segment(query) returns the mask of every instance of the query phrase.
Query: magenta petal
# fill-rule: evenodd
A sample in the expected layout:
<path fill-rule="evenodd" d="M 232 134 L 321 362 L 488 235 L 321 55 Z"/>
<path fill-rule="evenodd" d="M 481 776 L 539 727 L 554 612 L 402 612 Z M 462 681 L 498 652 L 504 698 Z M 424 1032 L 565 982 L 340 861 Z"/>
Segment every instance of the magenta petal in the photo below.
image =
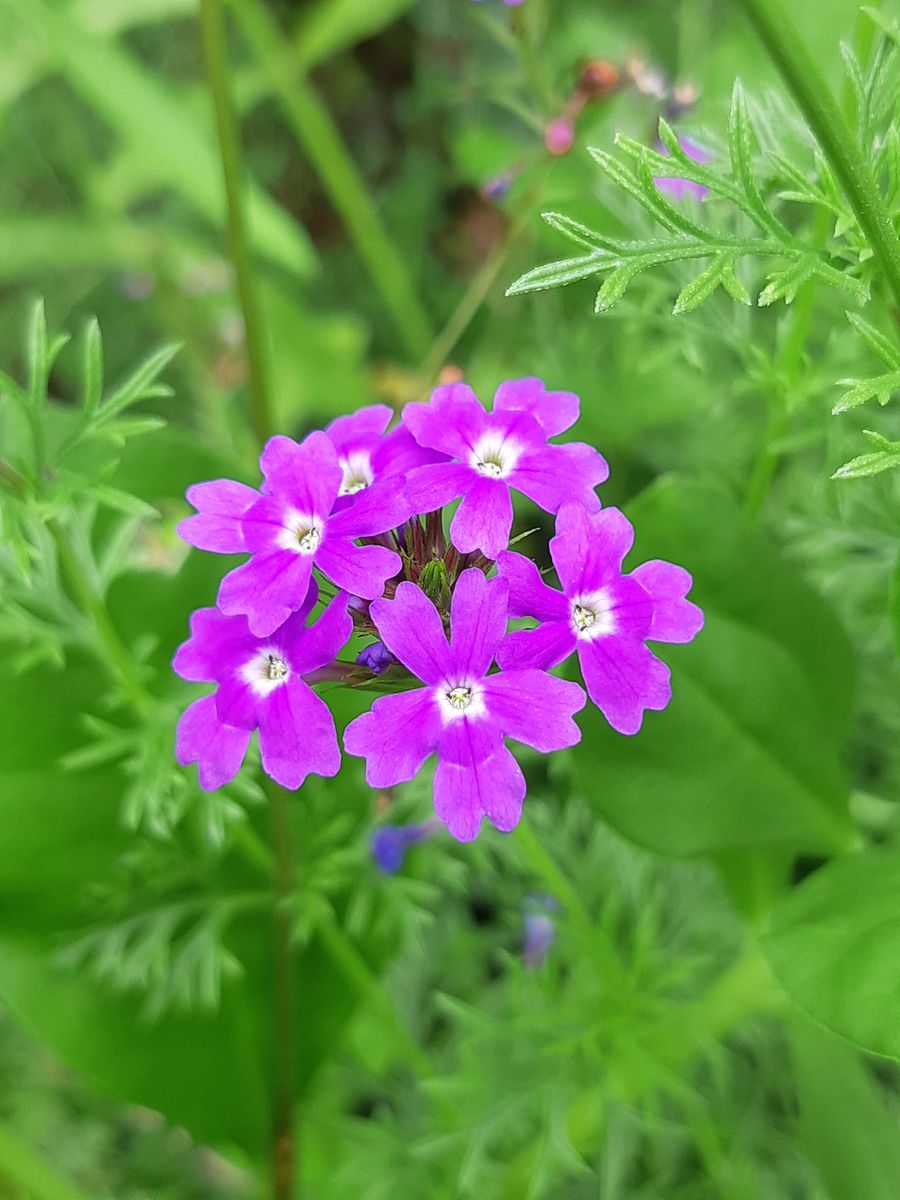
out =
<path fill-rule="evenodd" d="M 259 744 L 263 767 L 267 774 L 283 787 L 293 790 L 300 787 L 310 773 L 328 777 L 336 775 L 340 767 L 340 753 L 333 718 L 327 705 L 296 675 L 292 675 L 286 684 L 274 690 L 260 707 Z"/>
<path fill-rule="evenodd" d="M 406 581 L 399 584 L 394 600 L 377 600 L 371 605 L 370 612 L 383 641 L 393 655 L 416 676 L 425 682 L 434 685 L 444 682 L 452 670 L 452 660 L 440 615 L 431 600 L 412 582 Z"/>
<path fill-rule="evenodd" d="M 343 479 L 343 472 L 338 462 L 337 453 L 327 434 L 317 430 L 299 443 L 288 437 L 280 435 L 270 438 L 263 450 L 260 460 L 260 465 L 266 480 L 266 492 L 289 501 L 291 505 L 305 516 L 327 517 L 332 509 Z"/>
<path fill-rule="evenodd" d="M 482 571 L 476 568 L 469 568 L 460 574 L 455 587 L 451 603 L 451 638 L 450 645 L 453 668 L 460 678 L 472 681 L 480 680 L 487 674 L 507 627 L 508 584 L 502 579 L 487 580 Z"/>
<path fill-rule="evenodd" d="M 504 670 L 512 670 L 530 668 L 548 669 L 560 663 L 576 649 L 577 639 L 571 623 L 567 618 L 563 620 L 551 620 L 534 629 L 514 631 L 505 638 L 497 651 L 497 661 Z"/>
<path fill-rule="evenodd" d="M 628 576 L 620 576 L 604 586 L 603 593 L 607 618 L 612 622 L 611 631 L 620 636 L 625 635 L 643 640 L 649 636 L 653 614 L 653 604 L 646 592 L 634 579 Z"/>
<path fill-rule="evenodd" d="M 486 712 L 479 716 L 462 715 L 451 719 L 444 724 L 440 736 L 438 747 L 439 760 L 475 770 L 478 764 L 494 755 L 502 745 L 502 732 Z"/>
<path fill-rule="evenodd" d="M 585 693 L 578 684 L 554 677 L 541 670 L 515 670 L 490 676 L 484 681 L 485 701 L 490 718 L 504 734 L 545 753 L 573 746 L 581 740 L 580 730 L 572 718 L 586 703 Z"/>
<path fill-rule="evenodd" d="M 544 582 L 535 563 L 523 555 L 510 551 L 505 551 L 498 556 L 497 565 L 499 575 L 509 583 L 508 613 L 510 617 L 531 616 L 539 620 L 564 619 L 568 617 L 570 605 L 562 593 Z"/>
<path fill-rule="evenodd" d="M 377 698 L 370 711 L 352 721 L 345 730 L 344 745 L 348 754 L 367 759 L 366 780 L 371 787 L 383 788 L 411 780 L 417 773 L 426 759 L 437 748 L 441 727 L 441 722 L 437 704 L 430 689 L 418 690 Z"/>
<path fill-rule="evenodd" d="M 190 618 L 191 638 L 179 646 L 173 660 L 173 670 L 184 679 L 200 682 L 212 682 L 222 679 L 231 670 L 252 655 L 255 644 L 244 617 L 228 617 L 212 606 L 194 612 Z"/>
<path fill-rule="evenodd" d="M 439 451 L 420 446 L 415 440 L 410 430 L 405 425 L 400 425 L 385 436 L 379 444 L 372 457 L 372 466 L 376 479 L 390 476 L 407 474 L 416 468 L 425 465 L 446 461 L 446 456 Z"/>
<path fill-rule="evenodd" d="M 371 600 L 382 596 L 386 580 L 399 572 L 403 564 L 398 555 L 384 547 L 373 545 L 356 546 L 351 539 L 344 537 L 326 537 L 316 556 L 316 564 L 328 578 L 340 588 L 356 596 Z"/>
<path fill-rule="evenodd" d="M 294 611 L 302 606 L 308 594 L 313 560 L 308 556 L 285 550 L 278 550 L 271 553 L 256 556 L 224 577 L 220 585 L 217 602 L 221 610 L 228 615 L 246 615 L 251 632 L 258 637 L 267 637 L 277 629 Z"/>
<path fill-rule="evenodd" d="M 393 410 L 386 404 L 376 404 L 359 409 L 353 413 L 338 417 L 326 427 L 325 432 L 335 447 L 340 452 L 358 442 L 366 442 L 383 434 L 393 415 Z"/>
<path fill-rule="evenodd" d="M 463 842 L 472 841 L 477 836 L 483 816 L 487 816 L 500 831 L 509 832 L 519 823 L 525 791 L 525 779 L 511 753 L 502 745 L 492 757 L 473 768 L 463 767 L 450 762 L 440 761 L 434 779 L 435 812 L 455 838 Z"/>
<path fill-rule="evenodd" d="M 249 731 L 256 729 L 259 723 L 260 698 L 237 671 L 231 673 L 220 683 L 215 695 L 215 703 L 217 715 L 222 722 L 231 726 Z M 252 655 L 248 655 L 249 662 Z"/>
<path fill-rule="evenodd" d="M 494 395 L 493 411 L 520 410 L 531 413 L 541 426 L 548 437 L 556 436 L 571 427 L 578 419 L 580 406 L 578 396 L 569 392 L 548 392 L 543 381 L 535 377 L 526 377 L 501 383 Z"/>
<path fill-rule="evenodd" d="M 652 623 L 648 636 L 650 640 L 673 643 L 690 642 L 703 626 L 704 617 L 700 608 L 684 598 L 692 585 L 692 578 L 689 572 L 683 568 L 661 560 L 654 560 L 641 565 L 632 572 L 630 577 L 638 582 L 651 598 L 653 603 Z"/>
<path fill-rule="evenodd" d="M 255 489 L 231 480 L 222 479 L 194 485 L 188 489 L 186 495 L 189 502 L 198 510 L 197 514 L 182 521 L 178 527 L 178 535 L 187 543 L 200 549 L 220 553 L 240 553 L 246 549 L 241 518 L 261 498 Z"/>
<path fill-rule="evenodd" d="M 478 477 L 472 468 L 459 463 L 438 463 L 413 470 L 407 477 L 406 483 L 412 511 L 419 513 L 432 512 L 443 507 L 464 494 Z"/>
<path fill-rule="evenodd" d="M 277 635 L 279 644 L 287 654 L 291 671 L 304 676 L 333 661 L 348 642 L 353 633 L 353 622 L 348 610 L 348 595 L 342 591 L 331 601 L 317 621 L 308 627 L 297 613 L 282 626 Z"/>
<path fill-rule="evenodd" d="M 612 727 L 622 734 L 634 734 L 640 729 L 644 709 L 660 710 L 666 707 L 671 697 L 670 674 L 668 666 L 655 657 L 643 643 L 636 639 L 612 636 L 579 643 L 578 654 L 587 690 L 592 700 L 602 712 Z"/>
<path fill-rule="evenodd" d="M 550 513 L 556 513 L 565 502 L 576 502 L 593 511 L 600 507 L 594 488 L 608 477 L 608 466 L 598 452 L 582 443 L 574 443 L 563 446 L 547 445 L 526 452 L 509 474 L 509 484 L 530 498 L 537 506 Z"/>
<path fill-rule="evenodd" d="M 613 508 L 604 509 L 595 514 L 589 514 L 580 504 L 566 504 L 558 512 L 556 524 L 556 535 L 550 542 L 550 553 L 566 594 L 572 596 L 599 588 L 621 573 L 622 562 L 632 546 L 634 534 L 631 524 L 620 510 Z"/>
<path fill-rule="evenodd" d="M 474 477 L 463 497 L 462 503 L 454 516 L 450 529 L 452 542 L 463 554 L 480 550 L 489 558 L 494 559 L 508 547 L 513 518 L 513 510 L 508 486 L 504 480 L 484 477 Z"/>
<path fill-rule="evenodd" d="M 194 701 L 182 715 L 178 723 L 176 735 L 176 758 L 183 767 L 197 761 L 199 769 L 199 784 L 204 791 L 214 791 L 234 778 L 240 768 L 251 736 L 249 731 L 228 726 L 218 720 L 214 698 L 210 695 Z"/>
<path fill-rule="evenodd" d="M 428 403 L 407 403 L 402 412 L 403 422 L 420 445 L 442 452 L 456 458 L 468 460 L 485 425 L 487 414 L 471 388 L 463 384 L 453 384 L 435 388 Z"/>
<path fill-rule="evenodd" d="M 353 538 L 377 534 L 401 525 L 407 521 L 413 510 L 407 495 L 404 481 L 399 477 L 393 477 L 376 483 L 352 497 L 349 505 L 333 515 L 328 522 L 328 535 Z"/>

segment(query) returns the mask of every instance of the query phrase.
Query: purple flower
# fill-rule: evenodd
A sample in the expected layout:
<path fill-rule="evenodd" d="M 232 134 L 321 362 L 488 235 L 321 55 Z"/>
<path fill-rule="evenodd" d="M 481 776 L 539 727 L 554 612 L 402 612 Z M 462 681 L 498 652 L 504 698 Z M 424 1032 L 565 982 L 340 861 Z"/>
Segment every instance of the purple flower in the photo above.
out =
<path fill-rule="evenodd" d="M 543 965 L 555 940 L 556 934 L 555 923 L 547 911 L 527 911 L 524 920 L 525 941 L 524 950 L 524 962 L 527 969 L 536 970 Z"/>
<path fill-rule="evenodd" d="M 587 692 L 615 730 L 629 735 L 639 731 L 644 709 L 661 710 L 669 703 L 671 692 L 668 667 L 651 653 L 644 641 L 689 642 L 703 626 L 703 613 L 685 597 L 693 581 L 685 569 L 659 560 L 643 564 L 628 575 L 622 574 L 622 562 L 632 546 L 634 530 L 622 512 L 612 507 L 591 515 L 578 505 L 566 505 L 559 511 L 550 550 L 563 590 L 559 591 L 544 583 L 533 561 L 508 551 L 498 559 L 499 574 L 509 582 L 509 615 L 533 617 L 540 622 L 537 628 L 510 633 L 498 652 L 498 660 L 505 669 L 551 668 L 577 650 Z"/>
<path fill-rule="evenodd" d="M 411 403 L 403 409 L 403 419 L 419 444 L 444 453 L 454 461 L 423 466 L 408 476 L 409 497 L 417 512 L 433 511 L 463 496 L 450 528 L 453 544 L 465 554 L 479 549 L 491 559 L 508 546 L 513 517 L 511 489 L 522 493 L 543 509 L 554 514 L 565 501 L 578 501 L 593 511 L 601 507 L 593 489 L 608 477 L 608 465 L 596 450 L 582 443 L 551 445 L 547 440 L 569 428 L 579 416 L 578 396 L 567 392 L 548 392 L 540 379 L 526 378 L 502 383 L 494 397 L 492 413 L 487 412 L 467 385 L 457 384 L 436 388 L 428 403 Z"/>
<path fill-rule="evenodd" d="M 525 789 L 524 777 L 503 739 L 508 736 L 546 752 L 576 744 L 581 734 L 571 717 L 586 703 L 581 687 L 532 668 L 487 675 L 506 630 L 508 586 L 504 580 L 487 581 L 480 570 L 470 568 L 460 575 L 452 597 L 449 645 L 438 609 L 415 584 L 404 582 L 398 586 L 395 599 L 374 601 L 370 612 L 388 649 L 425 687 L 376 699 L 371 711 L 352 721 L 343 736 L 347 753 L 366 758 L 366 782 L 382 789 L 412 779 L 429 756 L 437 751 L 434 796 L 436 814 L 460 841 L 474 840 L 484 815 L 501 831 L 512 830 L 519 820 Z"/>
<path fill-rule="evenodd" d="M 354 661 L 376 675 L 380 675 L 387 671 L 396 661 L 382 641 L 376 641 L 362 650 Z"/>
<path fill-rule="evenodd" d="M 299 444 L 284 435 L 270 438 L 259 459 L 265 481 L 262 493 L 235 481 L 221 480 L 198 484 L 188 489 L 187 497 L 199 512 L 178 525 L 179 535 L 192 546 L 220 553 L 250 553 L 250 559 L 224 577 L 216 600 L 224 615 L 246 615 L 251 633 L 266 638 L 305 602 L 314 565 L 339 588 L 368 599 L 382 595 L 385 581 L 401 569 L 400 556 L 382 545 L 356 545 L 354 539 L 376 535 L 404 522 L 411 513 L 402 477 L 394 477 L 355 499 L 354 504 L 336 509 L 345 475 L 330 436 L 315 431 Z"/>
<path fill-rule="evenodd" d="M 352 622 L 347 612 L 347 596 L 339 593 L 315 623 L 307 627 L 306 620 L 315 603 L 318 591 L 313 584 L 303 605 L 270 637 L 254 637 L 244 616 L 226 616 L 214 607 L 198 610 L 191 617 L 191 638 L 179 647 L 172 666 L 184 679 L 217 683 L 215 692 L 191 704 L 177 724 L 176 753 L 180 765 L 198 762 L 200 786 L 209 792 L 227 783 L 239 770 L 253 730 L 258 729 L 260 751 L 264 770 L 283 787 L 298 789 L 310 772 L 329 777 L 338 773 L 341 759 L 333 718 L 325 702 L 311 690 L 305 678 L 333 660 L 352 634 Z"/>
<path fill-rule="evenodd" d="M 659 190 L 678 200 L 689 194 L 693 195 L 700 199 L 704 199 L 710 190 L 705 186 L 687 178 L 665 176 L 654 178 L 654 183 Z M 711 155 L 702 148 L 683 136 L 679 136 L 679 143 L 682 149 L 689 158 L 701 165 L 711 162 Z M 668 157 L 670 152 L 666 146 L 658 139 L 655 148 L 662 154 Z"/>
<path fill-rule="evenodd" d="M 440 827 L 438 821 L 430 820 L 421 823 L 403 826 L 395 825 L 388 825 L 376 830 L 372 837 L 371 844 L 372 855 L 379 869 L 388 874 L 394 874 L 402 867 L 406 852 L 409 847 L 434 835 Z"/>
<path fill-rule="evenodd" d="M 385 404 L 376 404 L 337 418 L 326 428 L 325 432 L 336 450 L 343 477 L 339 491 L 339 498 L 354 497 L 364 489 L 377 488 L 380 495 L 383 482 L 406 473 L 415 467 L 440 460 L 445 457 L 418 446 L 407 428 L 401 425 L 386 435 L 385 431 L 393 415 L 393 410 Z"/>

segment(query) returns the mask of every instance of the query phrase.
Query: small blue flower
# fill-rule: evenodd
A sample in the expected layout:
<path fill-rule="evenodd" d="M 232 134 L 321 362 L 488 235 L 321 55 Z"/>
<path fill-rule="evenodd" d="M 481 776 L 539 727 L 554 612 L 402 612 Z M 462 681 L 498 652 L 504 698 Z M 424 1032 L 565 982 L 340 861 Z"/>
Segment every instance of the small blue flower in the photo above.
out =
<path fill-rule="evenodd" d="M 364 667 L 376 675 L 384 674 L 396 661 L 382 641 L 376 641 L 362 650 L 355 660 L 357 664 Z"/>
<path fill-rule="evenodd" d="M 550 914 L 560 906 L 553 897 L 536 895 L 529 897 L 530 907 L 526 911 L 524 919 L 524 962 L 527 969 L 536 970 L 543 965 L 555 940 L 556 934 L 555 922 Z"/>
<path fill-rule="evenodd" d="M 441 823 L 434 819 L 420 823 L 405 826 L 393 825 L 386 825 L 375 831 L 371 840 L 371 851 L 373 859 L 381 871 L 388 874 L 395 874 L 402 867 L 407 849 L 411 845 L 430 838 L 441 828 Z"/>

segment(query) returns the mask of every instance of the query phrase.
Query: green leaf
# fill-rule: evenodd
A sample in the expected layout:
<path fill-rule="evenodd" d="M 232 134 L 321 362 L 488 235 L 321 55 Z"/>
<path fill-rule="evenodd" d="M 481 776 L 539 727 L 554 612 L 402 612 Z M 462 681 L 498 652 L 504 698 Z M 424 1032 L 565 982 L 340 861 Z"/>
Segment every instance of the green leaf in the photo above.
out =
<path fill-rule="evenodd" d="M 769 211 L 762 198 L 757 185 L 752 156 L 753 134 L 745 96 L 739 80 L 734 83 L 729 119 L 729 147 L 732 169 L 734 174 L 741 186 L 749 206 L 758 225 L 788 245 L 792 244 L 794 239 L 780 221 Z"/>
<path fill-rule="evenodd" d="M 876 1077 L 858 1053 L 841 1040 L 799 1016 L 790 1025 L 790 1041 L 798 1108 L 797 1132 L 801 1143 L 824 1183 L 830 1200 L 894 1200 L 900 1193 L 900 1130 L 880 1093 Z"/>
<path fill-rule="evenodd" d="M 673 315 L 680 315 L 694 310 L 707 299 L 721 286 L 734 298 L 745 304 L 750 304 L 750 296 L 746 289 L 734 272 L 734 255 L 727 252 L 717 255 L 705 270 L 696 277 L 680 292 L 673 309 Z"/>
<path fill-rule="evenodd" d="M 614 733 L 590 705 L 582 716 L 583 742 L 571 757 L 576 780 L 595 810 L 626 837 L 657 852 L 675 856 L 717 855 L 754 848 L 825 853 L 847 846 L 852 834 L 839 748 L 846 735 L 851 700 L 852 656 L 844 635 L 825 604 L 745 521 L 729 497 L 715 489 L 663 481 L 646 491 L 629 510 L 643 559 L 659 556 L 687 566 L 695 578 L 694 597 L 706 614 L 706 625 L 690 647 L 655 647 L 672 667 L 673 701 L 663 713 L 647 713 L 641 733 L 630 739 Z"/>
<path fill-rule="evenodd" d="M 849 321 L 876 356 L 880 357 L 887 367 L 895 371 L 900 371 L 900 347 L 863 318 L 860 314 L 853 312 L 846 312 Z"/>
<path fill-rule="evenodd" d="M 873 398 L 883 405 L 887 404 L 895 392 L 900 389 L 900 369 L 889 373 L 862 379 L 849 378 L 839 380 L 838 385 L 847 389 L 832 409 L 833 415 L 837 415 L 862 404 Z"/>
<path fill-rule="evenodd" d="M 102 341 L 99 325 L 95 317 L 89 323 L 85 333 L 82 403 L 84 412 L 91 417 L 99 407 L 103 384 L 103 362 Z"/>
<path fill-rule="evenodd" d="M 897 963 L 900 952 L 900 854 L 893 850 L 873 849 L 826 864 L 785 897 L 774 911 L 770 928 L 763 940 L 763 948 L 777 978 L 795 1004 L 825 1026 L 870 1052 L 900 1059 L 900 990 L 897 983 Z"/>
<path fill-rule="evenodd" d="M 589 255 L 576 257 L 547 264 L 534 268 L 524 274 L 508 287 L 505 294 L 512 296 L 563 285 L 587 278 L 600 272 L 609 262 L 610 257 L 608 253 L 595 252 Z"/>
<path fill-rule="evenodd" d="M 89 493 L 105 506 L 129 515 L 151 518 L 156 518 L 160 515 L 157 509 L 127 492 L 105 484 L 94 483 L 89 486 Z"/>

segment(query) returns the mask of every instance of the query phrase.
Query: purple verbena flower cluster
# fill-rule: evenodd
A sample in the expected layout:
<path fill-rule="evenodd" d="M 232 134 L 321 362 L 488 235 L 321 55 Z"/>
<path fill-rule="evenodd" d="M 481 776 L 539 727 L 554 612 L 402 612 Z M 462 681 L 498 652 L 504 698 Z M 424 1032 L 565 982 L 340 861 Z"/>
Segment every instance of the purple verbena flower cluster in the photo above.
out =
<path fill-rule="evenodd" d="M 382 404 L 364 408 L 301 441 L 277 435 L 263 448 L 259 490 L 227 479 L 195 485 L 187 493 L 197 512 L 178 527 L 183 540 L 203 550 L 249 557 L 222 580 L 216 605 L 192 616 L 191 637 L 176 653 L 173 667 L 185 679 L 215 684 L 215 691 L 190 705 L 178 723 L 177 756 L 183 766 L 197 761 L 202 788 L 217 789 L 237 774 L 255 729 L 264 770 L 283 787 L 298 788 L 310 773 L 333 777 L 342 761 L 333 717 L 312 685 L 326 681 L 387 692 L 343 732 L 346 753 L 364 758 L 369 786 L 386 789 L 413 778 L 434 753 L 434 811 L 456 838 L 473 840 L 485 815 L 500 830 L 511 830 L 520 819 L 525 779 L 506 743 L 507 737 L 546 753 L 575 745 L 581 734 L 572 717 L 587 703 L 582 686 L 547 673 L 576 651 L 588 693 L 613 727 L 627 734 L 637 732 L 645 709 L 663 709 L 670 697 L 669 669 L 645 646 L 645 641 L 689 641 L 702 625 L 701 611 L 684 598 L 692 583 L 687 571 L 666 562 L 650 562 L 625 575 L 621 565 L 633 542 L 631 525 L 618 509 L 602 509 L 594 488 L 609 475 L 605 460 L 588 444 L 552 442 L 578 419 L 579 399 L 569 392 L 549 392 L 539 379 L 525 378 L 501 384 L 489 412 L 462 383 L 437 388 L 427 403 L 407 404 L 400 425 L 387 433 L 392 411 Z M 509 549 L 515 491 L 557 518 L 550 550 L 562 590 L 544 584 L 536 565 Z M 354 635 L 369 641 L 350 661 L 338 658 Z M 535 617 L 537 628 L 509 631 L 510 618 Z M 447 536 L 441 510 L 459 499 Z M 320 593 L 331 597 L 319 613 Z"/>

